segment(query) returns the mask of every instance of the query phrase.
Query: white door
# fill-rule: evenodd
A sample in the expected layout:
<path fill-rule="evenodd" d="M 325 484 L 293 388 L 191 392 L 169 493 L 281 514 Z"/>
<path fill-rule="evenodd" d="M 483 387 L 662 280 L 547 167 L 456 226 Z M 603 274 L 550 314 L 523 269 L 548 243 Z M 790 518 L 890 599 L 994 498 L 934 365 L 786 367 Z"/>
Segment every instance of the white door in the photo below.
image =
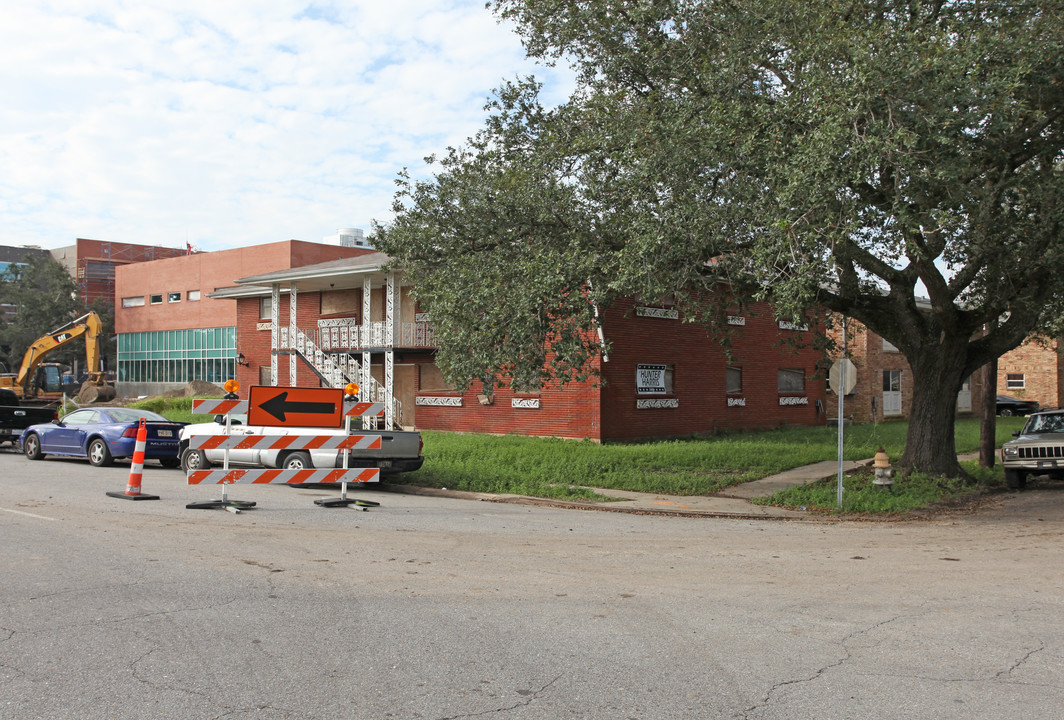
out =
<path fill-rule="evenodd" d="M 883 370 L 883 411 L 884 417 L 891 416 L 897 416 L 902 414 L 901 370 Z"/>
<path fill-rule="evenodd" d="M 970 412 L 972 408 L 971 401 L 971 379 L 969 376 L 963 383 L 957 399 L 957 412 Z"/>

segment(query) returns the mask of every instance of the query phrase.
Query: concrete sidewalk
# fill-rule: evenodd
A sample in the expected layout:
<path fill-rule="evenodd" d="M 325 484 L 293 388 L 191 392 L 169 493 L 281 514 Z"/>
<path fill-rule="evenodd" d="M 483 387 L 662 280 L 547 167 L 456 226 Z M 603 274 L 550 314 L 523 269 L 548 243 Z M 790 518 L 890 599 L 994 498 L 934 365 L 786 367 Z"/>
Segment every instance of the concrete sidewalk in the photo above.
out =
<path fill-rule="evenodd" d="M 383 489 L 407 493 L 467 498 L 490 502 L 534 504 L 552 507 L 652 515 L 721 517 L 771 519 L 800 519 L 808 516 L 807 512 L 752 504 L 750 500 L 813 481 L 837 475 L 839 462 L 831 460 L 797 468 L 751 482 L 729 487 L 716 494 L 707 496 L 679 496 L 595 488 L 596 493 L 618 499 L 613 502 L 565 501 L 520 496 L 459 492 L 409 486 L 382 486 Z M 844 461 L 842 471 L 847 472 L 871 462 L 867 460 L 862 462 Z"/>

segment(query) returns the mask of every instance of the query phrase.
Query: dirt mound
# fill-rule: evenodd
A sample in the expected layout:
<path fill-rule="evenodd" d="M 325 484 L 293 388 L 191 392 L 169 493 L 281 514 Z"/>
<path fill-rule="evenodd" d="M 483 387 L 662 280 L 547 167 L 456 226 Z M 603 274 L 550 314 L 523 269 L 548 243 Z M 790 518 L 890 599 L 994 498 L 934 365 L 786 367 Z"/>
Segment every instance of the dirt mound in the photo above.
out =
<path fill-rule="evenodd" d="M 193 380 L 186 385 L 183 390 L 179 391 L 184 397 L 207 396 L 221 396 L 225 394 L 224 388 L 215 384 L 200 380 Z"/>

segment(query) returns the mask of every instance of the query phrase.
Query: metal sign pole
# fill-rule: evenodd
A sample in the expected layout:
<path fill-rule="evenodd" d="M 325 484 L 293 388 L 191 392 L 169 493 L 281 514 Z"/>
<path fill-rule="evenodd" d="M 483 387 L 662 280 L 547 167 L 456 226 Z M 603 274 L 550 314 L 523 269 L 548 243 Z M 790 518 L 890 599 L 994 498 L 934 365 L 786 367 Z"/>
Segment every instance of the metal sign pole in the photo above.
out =
<path fill-rule="evenodd" d="M 836 389 L 838 396 L 837 428 L 838 432 L 838 447 L 837 451 L 838 463 L 837 490 L 837 506 L 841 511 L 843 495 L 843 458 L 844 436 L 844 398 L 847 382 L 845 365 L 839 385 Z M 843 321 L 843 362 L 847 356 L 847 323 L 845 315 Z"/>

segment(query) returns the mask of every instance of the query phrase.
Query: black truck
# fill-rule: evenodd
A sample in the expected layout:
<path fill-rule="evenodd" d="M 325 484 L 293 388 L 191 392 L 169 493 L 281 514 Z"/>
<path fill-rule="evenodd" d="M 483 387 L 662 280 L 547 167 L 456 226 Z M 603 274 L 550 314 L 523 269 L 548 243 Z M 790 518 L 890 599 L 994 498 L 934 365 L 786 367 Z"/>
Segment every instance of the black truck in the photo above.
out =
<path fill-rule="evenodd" d="M 19 438 L 23 430 L 32 425 L 43 423 L 48 423 L 57 418 L 57 411 L 55 407 L 28 406 L 21 404 L 16 393 L 8 389 L 0 388 L 0 444 L 5 443 L 17 444 Z"/>

